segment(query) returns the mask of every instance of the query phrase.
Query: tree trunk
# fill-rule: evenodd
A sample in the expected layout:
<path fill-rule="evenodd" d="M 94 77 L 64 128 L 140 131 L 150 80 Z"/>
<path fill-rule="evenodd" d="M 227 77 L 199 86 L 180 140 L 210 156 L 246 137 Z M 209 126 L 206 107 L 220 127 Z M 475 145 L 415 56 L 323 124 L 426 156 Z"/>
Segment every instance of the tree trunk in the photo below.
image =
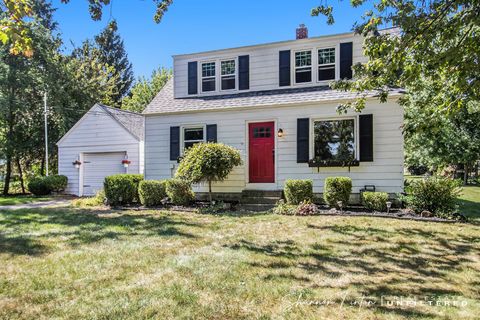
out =
<path fill-rule="evenodd" d="M 7 156 L 6 167 L 6 172 L 4 180 L 4 184 L 3 193 L 5 196 L 9 194 L 9 188 L 11 176 L 11 160 L 10 156 Z"/>
<path fill-rule="evenodd" d="M 26 192 L 24 184 L 24 180 L 23 173 L 20 160 L 18 157 L 16 160 L 16 162 L 19 175 L 20 181 L 22 192 L 22 194 L 25 194 Z"/>
<path fill-rule="evenodd" d="M 469 170 L 467 169 L 469 169 L 467 164 L 464 164 L 464 180 L 463 178 L 464 182 L 463 180 L 464 185 L 467 185 L 468 181 L 468 174 Z"/>
<path fill-rule="evenodd" d="M 212 203 L 212 192 L 211 181 L 208 182 L 209 186 L 209 202 Z"/>

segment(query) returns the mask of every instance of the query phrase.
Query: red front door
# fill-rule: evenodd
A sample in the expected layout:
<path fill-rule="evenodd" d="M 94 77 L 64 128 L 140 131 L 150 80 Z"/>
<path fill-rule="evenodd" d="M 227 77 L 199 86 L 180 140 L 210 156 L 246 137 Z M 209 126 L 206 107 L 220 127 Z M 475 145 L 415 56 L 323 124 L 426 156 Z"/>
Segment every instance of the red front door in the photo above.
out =
<path fill-rule="evenodd" d="M 274 163 L 275 161 L 274 128 L 274 122 L 261 122 L 257 123 L 249 123 L 249 183 L 271 183 L 275 182 L 274 174 L 275 175 Z"/>

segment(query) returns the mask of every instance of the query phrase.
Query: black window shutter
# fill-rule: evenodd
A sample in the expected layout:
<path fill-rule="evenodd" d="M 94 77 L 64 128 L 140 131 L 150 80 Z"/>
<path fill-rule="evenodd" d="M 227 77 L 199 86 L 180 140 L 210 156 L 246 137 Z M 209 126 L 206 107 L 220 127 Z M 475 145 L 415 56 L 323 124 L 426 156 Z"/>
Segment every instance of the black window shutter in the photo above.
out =
<path fill-rule="evenodd" d="M 239 90 L 248 90 L 249 88 L 249 55 L 242 55 L 244 56 L 239 56 L 238 61 L 239 59 Z"/>
<path fill-rule="evenodd" d="M 286 50 L 284 51 L 280 51 L 279 54 L 279 86 L 289 86 L 291 82 L 290 59 L 290 50 Z"/>
<path fill-rule="evenodd" d="M 175 161 L 179 158 L 180 154 L 180 127 L 176 126 L 174 127 L 170 127 L 170 160 Z"/>
<path fill-rule="evenodd" d="M 197 94 L 198 86 L 198 82 L 197 63 L 198 62 L 194 61 L 188 63 L 188 94 Z"/>
<path fill-rule="evenodd" d="M 352 42 L 349 42 L 345 43 L 341 43 L 340 46 L 340 78 L 343 79 L 352 79 L 352 75 L 353 55 L 353 44 Z"/>
<path fill-rule="evenodd" d="M 307 163 L 309 160 L 309 135 L 310 133 L 309 128 L 310 118 L 301 118 L 297 120 L 297 163 Z"/>
<path fill-rule="evenodd" d="M 366 162 L 373 162 L 373 114 L 365 114 L 359 116 L 359 131 L 360 155 L 359 160 Z"/>
<path fill-rule="evenodd" d="M 215 124 L 211 124 L 206 126 L 206 138 L 207 142 L 217 142 L 217 125 Z"/>

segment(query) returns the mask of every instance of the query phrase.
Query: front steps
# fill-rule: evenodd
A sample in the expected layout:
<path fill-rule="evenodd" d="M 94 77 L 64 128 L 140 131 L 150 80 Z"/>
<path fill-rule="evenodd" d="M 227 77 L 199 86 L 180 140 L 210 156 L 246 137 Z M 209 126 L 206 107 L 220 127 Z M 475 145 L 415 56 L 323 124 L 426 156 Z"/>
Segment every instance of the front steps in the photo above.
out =
<path fill-rule="evenodd" d="M 282 191 L 275 191 L 253 190 L 243 190 L 241 196 L 240 202 L 243 209 L 249 211 L 265 211 L 269 210 L 274 207 L 277 202 L 282 198 Z"/>

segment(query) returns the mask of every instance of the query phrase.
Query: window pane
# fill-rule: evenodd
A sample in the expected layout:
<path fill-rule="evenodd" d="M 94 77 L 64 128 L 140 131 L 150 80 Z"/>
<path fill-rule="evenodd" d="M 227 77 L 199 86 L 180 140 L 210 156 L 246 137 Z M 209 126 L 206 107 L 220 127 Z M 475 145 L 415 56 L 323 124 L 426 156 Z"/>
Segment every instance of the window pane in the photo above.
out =
<path fill-rule="evenodd" d="M 222 61 L 221 64 L 221 75 L 228 75 L 235 74 L 235 60 L 229 60 L 227 61 Z"/>
<path fill-rule="evenodd" d="M 184 131 L 184 139 L 185 141 L 190 140 L 203 140 L 203 128 L 185 128 Z"/>
<path fill-rule="evenodd" d="M 185 142 L 184 144 L 184 148 L 185 150 L 191 147 L 195 144 L 200 143 L 198 142 Z"/>
<path fill-rule="evenodd" d="M 301 51 L 295 53 L 295 65 L 296 67 L 311 66 L 311 51 Z"/>
<path fill-rule="evenodd" d="M 223 78 L 222 76 L 221 84 L 222 90 L 226 90 L 235 89 L 235 76 L 224 76 Z"/>
<path fill-rule="evenodd" d="M 330 64 L 335 63 L 335 48 L 329 48 L 327 49 L 319 49 L 318 52 L 318 63 L 319 65 L 326 64 Z"/>
<path fill-rule="evenodd" d="M 215 75 L 215 62 L 210 62 L 212 63 L 203 63 L 202 66 L 202 77 L 214 77 Z"/>
<path fill-rule="evenodd" d="M 324 66 L 319 67 L 318 74 L 318 80 L 320 81 L 327 80 L 331 80 L 335 79 L 335 66 L 333 65 L 331 66 Z"/>
<path fill-rule="evenodd" d="M 211 91 L 215 91 L 215 78 L 210 78 L 206 79 L 203 79 L 202 82 L 202 91 L 204 92 Z"/>
<path fill-rule="evenodd" d="M 355 159 L 354 123 L 354 119 L 350 119 L 346 120 L 315 121 L 314 126 L 314 155 L 316 159 L 323 160 L 351 161 Z"/>
<path fill-rule="evenodd" d="M 295 82 L 298 83 L 311 82 L 312 79 L 311 74 L 311 68 L 299 68 L 301 69 L 297 69 L 295 73 Z"/>

